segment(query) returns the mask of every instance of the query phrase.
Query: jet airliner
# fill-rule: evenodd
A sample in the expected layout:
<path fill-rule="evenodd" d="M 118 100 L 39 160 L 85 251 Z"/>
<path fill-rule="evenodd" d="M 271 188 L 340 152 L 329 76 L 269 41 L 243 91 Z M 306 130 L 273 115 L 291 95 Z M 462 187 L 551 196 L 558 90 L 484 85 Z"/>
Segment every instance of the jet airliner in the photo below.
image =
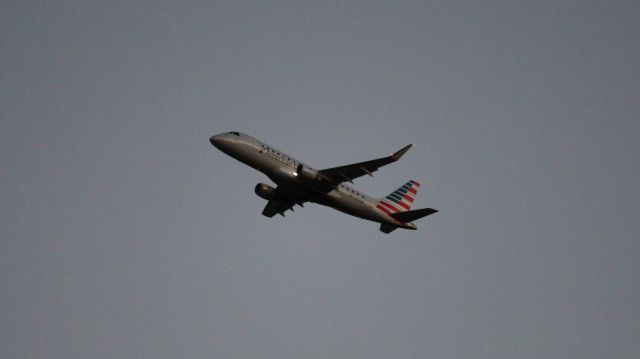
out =
<path fill-rule="evenodd" d="M 417 226 L 411 222 L 439 211 L 431 208 L 426 208 L 414 210 L 410 209 L 420 185 L 416 180 L 410 180 L 384 198 L 372 198 L 344 183 L 366 175 L 373 176 L 373 172 L 383 166 L 398 161 L 413 145 L 408 145 L 389 156 L 363 162 L 320 170 L 314 168 L 248 135 L 234 131 L 211 136 L 210 140 L 211 144 L 228 155 L 263 173 L 276 184 L 275 188 L 267 184 L 259 183 L 255 186 L 255 194 L 268 201 L 261 214 L 270 218 L 278 214 L 283 215 L 288 210 L 292 210 L 295 205 L 303 206 L 306 201 L 328 206 L 350 215 L 375 222 L 380 223 L 380 230 L 385 233 L 389 233 L 398 228 L 416 230 Z"/>

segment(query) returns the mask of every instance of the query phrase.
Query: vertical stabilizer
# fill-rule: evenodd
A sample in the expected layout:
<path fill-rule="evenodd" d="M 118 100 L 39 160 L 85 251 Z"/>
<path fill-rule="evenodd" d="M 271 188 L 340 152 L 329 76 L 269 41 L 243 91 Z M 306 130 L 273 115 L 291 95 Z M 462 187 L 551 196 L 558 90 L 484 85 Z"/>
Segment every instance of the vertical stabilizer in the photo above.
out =
<path fill-rule="evenodd" d="M 412 204 L 415 198 L 417 191 L 420 185 L 416 180 L 411 180 L 406 183 L 384 198 L 380 200 L 376 206 L 377 208 L 390 215 L 394 213 L 402 212 L 410 210 Z"/>

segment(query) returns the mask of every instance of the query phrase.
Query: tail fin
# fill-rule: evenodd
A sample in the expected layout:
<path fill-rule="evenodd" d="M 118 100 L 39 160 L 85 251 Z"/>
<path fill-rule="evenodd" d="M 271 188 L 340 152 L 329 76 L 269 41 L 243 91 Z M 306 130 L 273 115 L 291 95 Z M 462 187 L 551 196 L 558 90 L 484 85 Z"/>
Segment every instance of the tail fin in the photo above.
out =
<path fill-rule="evenodd" d="M 390 215 L 399 212 L 409 211 L 414 200 L 420 185 L 417 181 L 411 180 L 406 183 L 380 201 L 379 202 L 376 207 Z"/>

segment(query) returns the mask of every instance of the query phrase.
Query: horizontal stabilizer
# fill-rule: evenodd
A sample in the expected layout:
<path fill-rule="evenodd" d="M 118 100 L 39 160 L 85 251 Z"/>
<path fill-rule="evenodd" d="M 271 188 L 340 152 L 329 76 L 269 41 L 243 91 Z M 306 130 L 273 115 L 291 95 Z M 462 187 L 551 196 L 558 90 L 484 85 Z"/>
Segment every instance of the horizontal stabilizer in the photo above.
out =
<path fill-rule="evenodd" d="M 382 223 L 379 230 L 386 234 L 388 234 L 398 228 L 398 226 L 386 223 Z"/>
<path fill-rule="evenodd" d="M 421 209 L 407 211 L 394 213 L 390 214 L 393 218 L 402 222 L 408 223 L 418 219 L 438 212 L 439 211 L 431 208 L 425 208 Z"/>

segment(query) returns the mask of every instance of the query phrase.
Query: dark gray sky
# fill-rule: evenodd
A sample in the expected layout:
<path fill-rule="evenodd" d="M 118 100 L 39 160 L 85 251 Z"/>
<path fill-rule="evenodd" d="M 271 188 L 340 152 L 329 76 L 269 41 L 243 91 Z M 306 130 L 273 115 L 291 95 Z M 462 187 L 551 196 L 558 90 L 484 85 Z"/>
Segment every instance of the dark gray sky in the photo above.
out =
<path fill-rule="evenodd" d="M 636 358 L 640 357 L 640 100 L 640 6 L 637 1 L 381 2 L 204 2 L 4 1 L 0 8 L 1 215 L 0 220 L 0 358 Z M 423 184 L 415 205 L 442 211 L 418 222 L 419 230 L 382 234 L 376 225 L 312 204 L 284 218 L 268 219 L 259 215 L 265 203 L 252 193 L 253 185 L 269 179 L 217 151 L 207 142 L 210 135 L 229 130 L 244 131 L 320 169 L 382 156 L 412 142 L 416 146 L 400 161 L 356 183 L 367 194 L 383 196 L 412 177 Z"/>

